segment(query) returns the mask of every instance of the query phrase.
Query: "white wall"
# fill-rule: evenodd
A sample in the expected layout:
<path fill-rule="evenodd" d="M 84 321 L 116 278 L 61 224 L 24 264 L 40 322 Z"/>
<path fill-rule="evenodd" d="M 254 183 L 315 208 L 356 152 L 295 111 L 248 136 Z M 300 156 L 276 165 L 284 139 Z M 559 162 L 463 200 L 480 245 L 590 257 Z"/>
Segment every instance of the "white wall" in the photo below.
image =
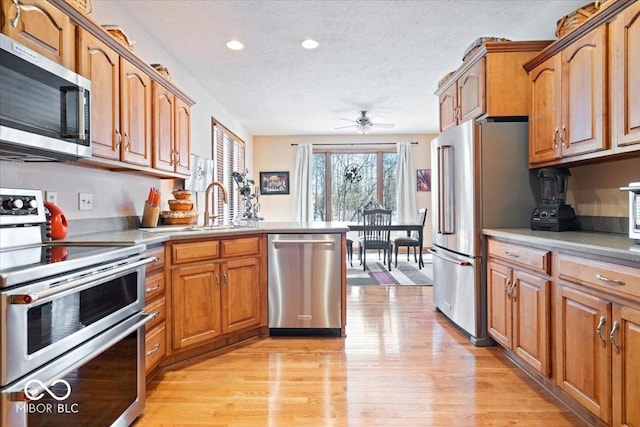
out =
<path fill-rule="evenodd" d="M 367 135 L 363 136 L 355 134 L 353 135 L 312 135 L 254 136 L 254 172 L 253 177 L 257 182 L 260 171 L 289 171 L 292 178 L 295 168 L 297 147 L 290 144 L 355 144 L 378 143 L 419 142 L 412 146 L 413 165 L 415 169 L 431 169 L 430 148 L 430 141 L 438 135 Z M 261 208 L 261 216 L 270 221 L 291 220 L 293 208 L 293 194 L 295 190 L 295 183 L 291 182 L 290 195 L 275 195 L 261 196 L 260 200 Z M 418 208 L 426 207 L 428 211 L 425 228 L 425 246 L 430 246 L 432 241 L 431 234 L 431 192 L 416 192 L 416 200 Z"/>

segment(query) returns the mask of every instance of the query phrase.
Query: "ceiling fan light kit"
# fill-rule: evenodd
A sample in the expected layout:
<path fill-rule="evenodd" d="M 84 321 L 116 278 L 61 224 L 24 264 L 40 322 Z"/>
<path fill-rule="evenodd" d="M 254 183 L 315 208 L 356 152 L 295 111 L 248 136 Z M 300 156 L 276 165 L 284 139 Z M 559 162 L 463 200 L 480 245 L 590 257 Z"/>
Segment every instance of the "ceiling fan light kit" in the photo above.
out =
<path fill-rule="evenodd" d="M 337 127 L 333 129 L 338 129 L 355 128 L 358 133 L 364 136 L 368 131 L 374 127 L 387 128 L 393 128 L 396 124 L 388 123 L 381 123 L 373 121 L 379 118 L 384 119 L 381 117 L 376 117 L 372 119 L 367 116 L 367 111 L 362 110 L 364 111 L 360 111 L 360 116 L 355 120 L 344 118 L 340 119 L 352 122 L 355 124 L 345 126 Z"/>

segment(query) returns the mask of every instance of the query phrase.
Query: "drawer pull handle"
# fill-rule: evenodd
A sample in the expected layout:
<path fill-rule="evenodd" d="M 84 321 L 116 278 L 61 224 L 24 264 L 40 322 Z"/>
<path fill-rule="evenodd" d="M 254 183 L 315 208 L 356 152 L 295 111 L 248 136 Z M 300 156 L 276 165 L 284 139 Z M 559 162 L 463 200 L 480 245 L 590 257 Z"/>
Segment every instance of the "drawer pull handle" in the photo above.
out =
<path fill-rule="evenodd" d="M 160 284 L 158 284 L 150 288 L 148 288 L 146 289 L 146 293 L 149 293 L 154 291 L 160 288 Z"/>
<path fill-rule="evenodd" d="M 153 349 L 150 350 L 146 352 L 146 356 L 149 356 L 156 352 L 160 349 L 160 344 L 156 344 Z"/>
<path fill-rule="evenodd" d="M 509 296 L 507 297 L 510 298 L 511 296 L 510 284 L 511 284 L 510 280 L 507 280 L 504 286 L 505 293 Z"/>
<path fill-rule="evenodd" d="M 507 251 L 506 250 L 505 254 L 510 257 L 515 258 L 519 258 L 519 255 L 516 253 L 514 253 Z"/>
<path fill-rule="evenodd" d="M 511 285 L 510 292 L 512 296 L 514 301 L 517 299 L 517 294 L 516 281 L 513 281 L 513 284 Z"/>
<path fill-rule="evenodd" d="M 615 334 L 618 329 L 620 325 L 618 321 L 614 321 L 612 329 L 609 336 L 610 340 L 610 341 L 615 352 L 617 355 L 620 351 L 619 346 L 616 344 L 615 339 Z"/>
<path fill-rule="evenodd" d="M 217 285 L 217 289 L 219 292 L 220 288 L 220 276 L 218 272 L 215 273 L 215 274 Z"/>
<path fill-rule="evenodd" d="M 601 281 L 604 282 L 613 284 L 621 286 L 623 286 L 627 284 L 623 281 L 618 279 L 610 279 L 600 274 L 596 274 L 596 278 Z"/>
<path fill-rule="evenodd" d="M 606 340 L 602 337 L 601 332 L 602 328 L 605 324 L 607 319 L 603 316 L 601 316 L 597 327 L 596 334 L 598 337 L 601 343 L 602 347 L 606 347 Z"/>

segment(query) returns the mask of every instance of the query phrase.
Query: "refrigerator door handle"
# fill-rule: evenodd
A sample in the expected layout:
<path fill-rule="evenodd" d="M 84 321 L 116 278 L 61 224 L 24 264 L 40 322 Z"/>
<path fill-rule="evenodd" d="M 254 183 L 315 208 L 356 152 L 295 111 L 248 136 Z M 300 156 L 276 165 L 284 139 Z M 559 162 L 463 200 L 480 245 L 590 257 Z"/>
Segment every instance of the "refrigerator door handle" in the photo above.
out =
<path fill-rule="evenodd" d="M 438 170 L 440 187 L 439 196 L 438 232 L 442 234 L 454 234 L 454 214 L 455 210 L 454 186 L 453 146 L 449 145 L 438 146 Z"/>
<path fill-rule="evenodd" d="M 465 261 L 461 261 L 454 258 L 443 255 L 429 248 L 428 252 L 435 256 L 448 262 L 454 263 L 460 266 L 470 266 L 473 264 L 472 263 Z"/>

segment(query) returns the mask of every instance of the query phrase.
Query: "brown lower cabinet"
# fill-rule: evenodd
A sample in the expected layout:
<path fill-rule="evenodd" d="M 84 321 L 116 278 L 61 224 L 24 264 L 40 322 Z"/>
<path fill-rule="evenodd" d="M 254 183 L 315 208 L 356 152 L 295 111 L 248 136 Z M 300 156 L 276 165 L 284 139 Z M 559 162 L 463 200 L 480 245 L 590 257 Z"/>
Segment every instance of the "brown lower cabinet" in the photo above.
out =
<path fill-rule="evenodd" d="M 155 316 L 150 322 L 145 325 L 145 371 L 147 375 L 153 372 L 158 366 L 163 357 L 167 354 L 165 331 L 166 331 L 166 311 L 167 301 L 166 297 L 165 266 L 165 245 L 158 245 L 147 249 L 146 255 L 155 257 L 156 261 L 146 266 L 145 297 L 145 311 Z"/>
<path fill-rule="evenodd" d="M 522 360 L 546 377 L 550 377 L 550 299 L 551 281 L 548 275 L 550 252 L 492 240 L 488 244 L 489 260 L 487 266 L 488 325 L 490 335 L 500 344 L 516 353 Z"/>
<path fill-rule="evenodd" d="M 531 247 L 506 240 L 490 237 L 487 241 L 488 250 L 487 277 L 488 321 L 489 333 L 524 370 L 589 423 L 595 425 L 640 426 L 640 283 L 640 264 L 627 261 L 575 255 L 541 247 Z"/>
<path fill-rule="evenodd" d="M 171 288 L 172 301 L 171 308 L 172 318 L 171 345 L 174 353 L 211 343 L 228 335 L 241 331 L 266 326 L 266 288 L 264 284 L 262 271 L 264 238 L 257 235 L 233 239 L 203 240 L 172 243 Z"/>

